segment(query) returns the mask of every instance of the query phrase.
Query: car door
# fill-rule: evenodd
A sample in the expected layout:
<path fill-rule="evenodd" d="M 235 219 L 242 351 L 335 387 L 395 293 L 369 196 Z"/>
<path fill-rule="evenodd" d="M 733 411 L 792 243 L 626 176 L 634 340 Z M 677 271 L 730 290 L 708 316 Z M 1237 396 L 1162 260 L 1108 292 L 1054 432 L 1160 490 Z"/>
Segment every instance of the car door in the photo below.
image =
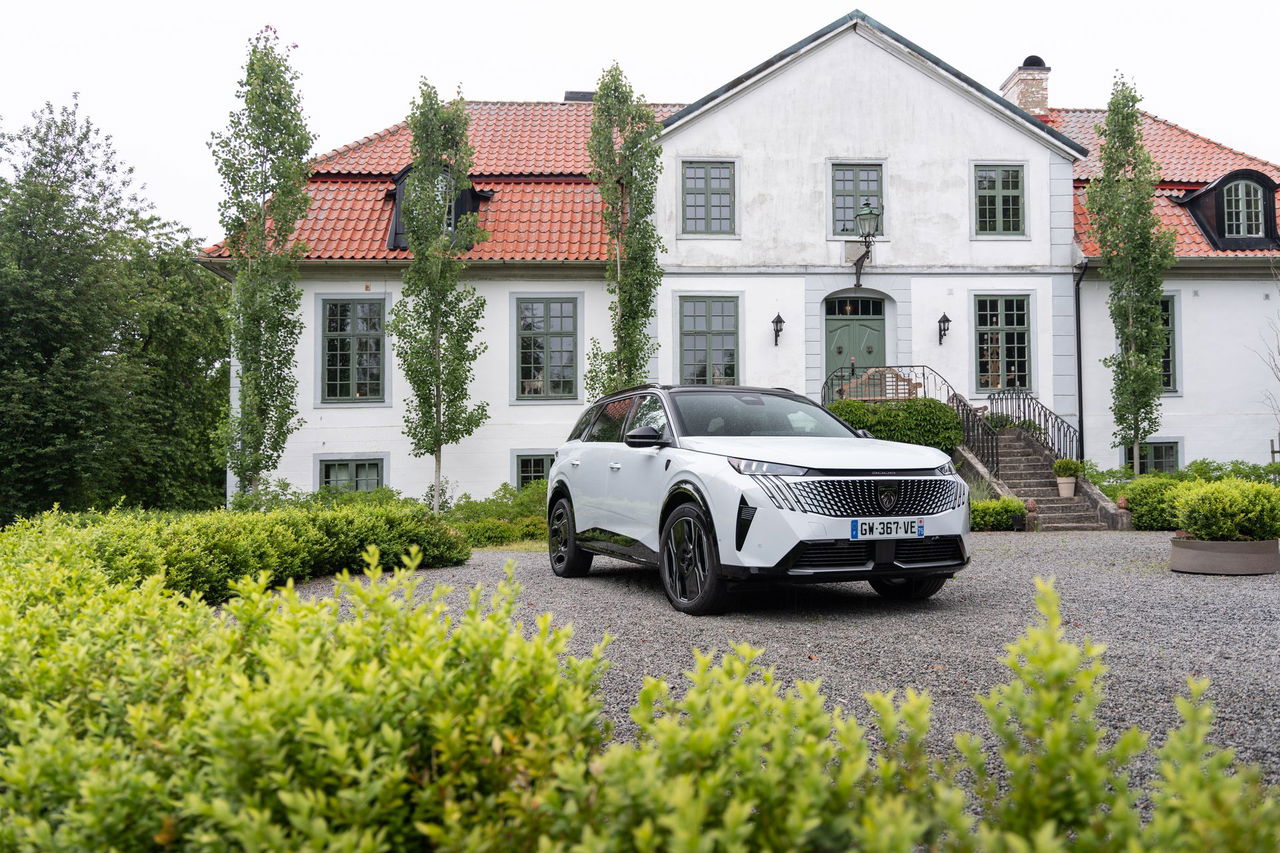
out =
<path fill-rule="evenodd" d="M 656 553 L 659 539 L 658 518 L 668 479 L 666 465 L 671 453 L 670 448 L 632 448 L 623 443 L 610 446 L 610 454 L 607 505 L 618 527 L 617 532 L 643 545 L 648 551 Z M 625 427 L 625 433 L 643 426 L 653 427 L 664 438 L 671 441 L 672 435 L 669 416 L 660 397 L 655 394 L 644 394 L 639 396 Z"/>
<path fill-rule="evenodd" d="M 606 402 L 584 436 L 574 456 L 569 459 L 569 465 L 577 469 L 570 477 L 577 532 L 599 530 L 609 533 L 616 533 L 616 521 L 608 509 L 609 490 L 609 476 L 615 471 L 609 467 L 615 463 L 616 448 L 622 447 L 623 426 L 636 398 L 632 396 Z"/>

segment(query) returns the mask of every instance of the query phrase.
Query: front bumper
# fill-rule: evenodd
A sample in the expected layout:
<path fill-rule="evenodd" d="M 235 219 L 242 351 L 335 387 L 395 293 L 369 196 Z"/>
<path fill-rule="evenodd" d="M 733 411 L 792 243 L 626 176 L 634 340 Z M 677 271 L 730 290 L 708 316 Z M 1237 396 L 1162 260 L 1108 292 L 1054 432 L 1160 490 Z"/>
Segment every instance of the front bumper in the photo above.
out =
<path fill-rule="evenodd" d="M 800 541 L 774 566 L 738 566 L 722 562 L 721 576 L 735 580 L 760 579 L 783 579 L 795 582 L 838 582 L 890 577 L 951 576 L 968 564 L 970 556 L 965 538 L 958 535 L 941 535 L 921 538 L 857 541 L 851 539 Z"/>

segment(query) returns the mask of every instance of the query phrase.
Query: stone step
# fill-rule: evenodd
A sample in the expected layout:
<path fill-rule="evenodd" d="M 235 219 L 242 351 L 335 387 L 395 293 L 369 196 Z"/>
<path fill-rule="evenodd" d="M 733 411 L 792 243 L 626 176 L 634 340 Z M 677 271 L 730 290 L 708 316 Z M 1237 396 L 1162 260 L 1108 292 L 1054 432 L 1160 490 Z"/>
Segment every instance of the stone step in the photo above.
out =
<path fill-rule="evenodd" d="M 1038 504 L 1041 498 L 1057 497 L 1057 493 L 1056 485 L 1052 487 L 1024 487 L 1018 488 L 1010 487 L 1017 497 L 1024 500 L 1031 498 L 1035 498 Z"/>
<path fill-rule="evenodd" d="M 1083 497 L 1078 495 L 1074 497 L 1065 498 L 1056 496 L 1056 486 L 1055 489 L 1055 496 L 1050 496 L 1042 498 L 1037 498 L 1037 504 L 1040 509 L 1077 506 L 1082 507 L 1089 507 L 1088 503 Z"/>
<path fill-rule="evenodd" d="M 1064 523 L 1098 523 L 1099 519 L 1095 511 L 1082 512 L 1045 512 L 1041 511 L 1041 516 L 1043 523 L 1051 523 L 1055 524 Z"/>
<path fill-rule="evenodd" d="M 1041 460 L 1027 458 L 1029 459 L 1001 459 L 1000 464 L 1000 469 L 1002 472 L 1020 472 L 1033 471 L 1046 474 L 1050 474 L 1052 469 Z"/>
<path fill-rule="evenodd" d="M 1099 531 L 1108 530 L 1107 525 L 1101 522 L 1085 523 L 1061 523 L 1044 521 L 1038 530 L 1043 533 L 1065 531 Z"/>
<path fill-rule="evenodd" d="M 1001 480 L 1012 490 L 1016 493 L 1021 489 L 1032 488 L 1051 488 L 1054 496 L 1058 496 L 1056 480 L 1035 475 L 1021 476 L 1010 476 L 1002 475 Z"/>

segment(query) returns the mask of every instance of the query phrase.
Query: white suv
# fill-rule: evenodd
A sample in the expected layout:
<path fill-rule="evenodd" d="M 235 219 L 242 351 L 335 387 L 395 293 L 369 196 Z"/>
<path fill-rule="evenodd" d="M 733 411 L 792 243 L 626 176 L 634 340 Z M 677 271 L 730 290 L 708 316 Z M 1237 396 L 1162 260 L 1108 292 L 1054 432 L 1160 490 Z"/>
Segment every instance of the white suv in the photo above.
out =
<path fill-rule="evenodd" d="M 869 581 L 880 595 L 897 599 L 927 599 L 970 560 L 968 489 L 944 453 L 928 447 L 876 440 L 852 428 L 809 399 L 785 390 L 737 387 L 649 385 L 608 395 L 589 408 L 557 453 L 548 478 L 549 559 L 556 575 L 574 578 L 588 573 L 594 553 L 658 567 L 669 602 L 680 611 L 698 615 L 716 610 L 729 582 L 768 579 L 801 582 Z"/>

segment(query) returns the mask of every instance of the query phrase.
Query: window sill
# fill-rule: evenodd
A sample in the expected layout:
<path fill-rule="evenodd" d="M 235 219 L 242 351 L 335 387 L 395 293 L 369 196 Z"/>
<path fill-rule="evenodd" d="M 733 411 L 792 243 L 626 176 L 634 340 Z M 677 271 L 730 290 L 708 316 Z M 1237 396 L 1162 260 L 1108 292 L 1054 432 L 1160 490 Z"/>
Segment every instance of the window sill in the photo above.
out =
<path fill-rule="evenodd" d="M 384 400 L 374 401 L 324 401 L 318 400 L 314 402 L 314 408 L 319 409 L 368 408 L 388 408 L 393 406 L 392 402 Z"/>
<path fill-rule="evenodd" d="M 975 234 L 970 237 L 971 241 L 992 241 L 996 242 L 1013 241 L 1031 241 L 1031 236 L 1024 234 Z"/>
<path fill-rule="evenodd" d="M 863 238 L 853 235 L 836 235 L 832 234 L 827 236 L 827 241 L 844 243 L 853 242 L 861 242 Z M 890 238 L 883 235 L 878 235 L 872 238 L 873 245 L 883 244 L 887 244 L 891 242 Z"/>
<path fill-rule="evenodd" d="M 684 240 L 742 240 L 741 235 L 737 233 L 729 234 L 709 234 L 687 233 L 680 233 L 676 235 L 677 241 Z"/>
<path fill-rule="evenodd" d="M 518 398 L 518 399 L 509 399 L 508 404 L 513 406 L 550 405 L 583 405 L 584 401 L 580 398 L 557 398 L 535 399 Z"/>

